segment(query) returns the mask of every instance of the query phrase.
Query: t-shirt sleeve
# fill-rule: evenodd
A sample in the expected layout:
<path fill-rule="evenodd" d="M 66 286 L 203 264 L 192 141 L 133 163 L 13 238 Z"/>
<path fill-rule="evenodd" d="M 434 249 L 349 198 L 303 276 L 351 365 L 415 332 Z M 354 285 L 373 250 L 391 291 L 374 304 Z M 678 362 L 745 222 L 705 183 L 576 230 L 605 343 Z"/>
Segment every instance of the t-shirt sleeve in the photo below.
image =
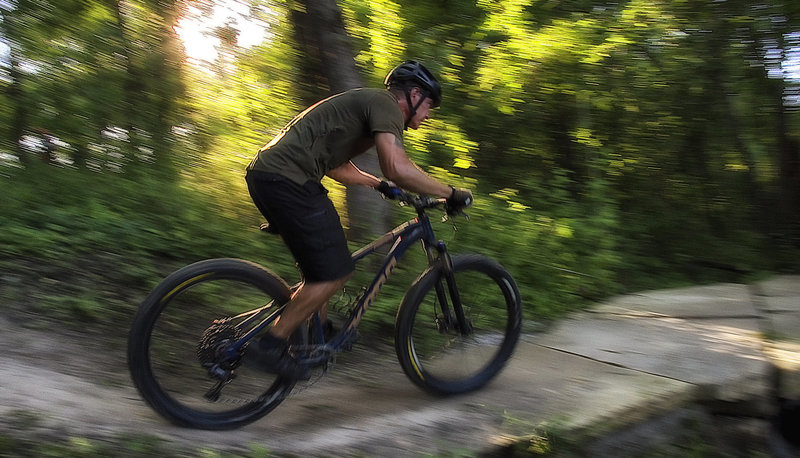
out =
<path fill-rule="evenodd" d="M 399 139 L 403 139 L 404 123 L 403 114 L 393 96 L 389 92 L 378 94 L 371 99 L 367 106 L 367 117 L 371 133 L 373 135 L 379 132 L 386 132 L 394 134 Z"/>

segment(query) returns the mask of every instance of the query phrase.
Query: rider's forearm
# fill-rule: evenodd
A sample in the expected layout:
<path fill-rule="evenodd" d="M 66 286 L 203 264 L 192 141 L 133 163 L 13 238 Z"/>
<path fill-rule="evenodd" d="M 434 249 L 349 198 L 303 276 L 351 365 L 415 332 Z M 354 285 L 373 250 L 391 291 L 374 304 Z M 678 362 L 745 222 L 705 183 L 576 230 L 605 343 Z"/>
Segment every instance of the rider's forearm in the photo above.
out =
<path fill-rule="evenodd" d="M 442 197 L 449 197 L 452 193 L 452 188 L 434 179 L 408 159 L 404 160 L 400 159 L 385 168 L 384 172 L 388 178 L 401 188 L 418 193 Z"/>
<path fill-rule="evenodd" d="M 361 185 L 376 188 L 381 180 L 375 176 L 361 170 L 350 161 L 348 162 L 327 172 L 326 175 L 332 179 L 343 184 L 350 185 Z"/>
<path fill-rule="evenodd" d="M 384 176 L 400 187 L 410 191 L 433 196 L 448 197 L 452 194 L 452 189 L 431 177 L 410 160 L 406 154 L 401 139 L 390 133 L 380 133 L 375 135 L 375 142 L 381 169 Z"/>

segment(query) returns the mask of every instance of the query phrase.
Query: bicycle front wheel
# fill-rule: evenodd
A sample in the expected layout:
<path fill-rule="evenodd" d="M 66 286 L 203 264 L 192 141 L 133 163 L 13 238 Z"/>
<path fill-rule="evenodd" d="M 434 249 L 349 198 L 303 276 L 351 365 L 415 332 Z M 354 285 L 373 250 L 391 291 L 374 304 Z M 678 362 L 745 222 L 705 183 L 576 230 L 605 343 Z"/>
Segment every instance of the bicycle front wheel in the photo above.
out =
<path fill-rule="evenodd" d="M 521 302 L 517 286 L 509 273 L 498 263 L 479 255 L 462 255 L 452 257 L 455 281 L 463 310 L 464 324 L 458 323 L 444 273 L 439 268 L 430 268 L 413 284 L 404 298 L 397 316 L 395 342 L 398 359 L 406 375 L 416 384 L 425 390 L 437 394 L 455 394 L 474 390 L 486 384 L 501 370 L 513 352 L 521 331 Z"/>
<path fill-rule="evenodd" d="M 231 429 L 251 422 L 269 413 L 288 395 L 294 385 L 293 381 L 252 370 L 240 364 L 240 358 L 232 358 L 224 367 L 234 373 L 232 378 L 214 377 L 209 368 L 219 361 L 224 349 L 247 333 L 261 319 L 247 320 L 241 314 L 264 307 L 263 317 L 290 300 L 291 291 L 285 282 L 261 266 L 238 259 L 214 259 L 199 262 L 180 269 L 163 280 L 144 301 L 131 328 L 128 345 L 128 364 L 135 386 L 150 406 L 165 418 L 178 425 L 204 429 Z M 214 390 L 224 380 L 220 390 Z"/>

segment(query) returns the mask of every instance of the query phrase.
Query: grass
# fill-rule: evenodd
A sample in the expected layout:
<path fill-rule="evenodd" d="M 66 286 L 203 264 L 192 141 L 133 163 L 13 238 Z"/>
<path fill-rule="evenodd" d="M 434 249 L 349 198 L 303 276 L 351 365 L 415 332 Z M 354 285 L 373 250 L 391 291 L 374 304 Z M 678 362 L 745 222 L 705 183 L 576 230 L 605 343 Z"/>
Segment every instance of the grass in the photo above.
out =
<path fill-rule="evenodd" d="M 72 436 L 59 438 L 22 436 L 17 434 L 0 433 L 0 456 L 25 458 L 56 457 L 62 458 L 103 457 L 131 457 L 150 457 L 157 456 L 167 458 L 176 457 L 233 457 L 256 458 L 272 456 L 268 450 L 258 445 L 252 445 L 251 451 L 243 453 L 211 450 L 206 448 L 190 449 L 180 448 L 158 437 L 146 435 L 121 435 L 109 438 L 95 439 L 78 436 Z"/>

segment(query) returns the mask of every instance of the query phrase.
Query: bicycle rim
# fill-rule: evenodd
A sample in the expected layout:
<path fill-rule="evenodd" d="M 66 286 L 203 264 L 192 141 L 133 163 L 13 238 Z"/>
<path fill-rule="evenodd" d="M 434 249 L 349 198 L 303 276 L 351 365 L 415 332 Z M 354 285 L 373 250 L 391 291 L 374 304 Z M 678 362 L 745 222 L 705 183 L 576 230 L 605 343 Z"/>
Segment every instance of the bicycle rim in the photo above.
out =
<path fill-rule="evenodd" d="M 438 281 L 447 290 L 443 276 L 438 272 L 432 271 L 414 294 L 415 310 L 404 324 L 406 337 L 401 343 L 407 347 L 401 350 L 408 358 L 406 372 L 414 382 L 427 390 L 443 394 L 464 392 L 479 388 L 497 374 L 510 356 L 517 341 L 520 330 L 521 315 L 517 291 L 509 275 L 502 268 L 479 257 L 454 258 L 456 282 L 467 322 L 471 328 L 470 332 L 462 333 L 454 317 L 448 324 L 435 286 Z M 447 294 L 447 306 L 452 314 L 452 298 Z"/>
<path fill-rule="evenodd" d="M 222 389 L 218 398 L 210 401 L 208 394 L 219 381 L 210 376 L 203 364 L 214 360 L 214 349 L 240 337 L 259 321 L 242 325 L 244 317 L 234 318 L 243 313 L 271 303 L 275 309 L 288 298 L 288 290 L 276 286 L 277 278 L 264 282 L 264 271 L 259 273 L 257 266 L 243 263 L 239 265 L 230 262 L 213 264 L 167 279 L 161 286 L 161 294 L 154 294 L 150 299 L 150 313 L 140 320 L 144 323 L 139 333 L 145 336 L 139 350 L 143 353 L 140 365 L 136 363 L 135 346 L 131 346 L 131 367 L 137 386 L 145 399 L 160 413 L 175 423 L 205 429 L 224 429 L 236 427 L 258 419 L 278 405 L 294 386 L 290 381 L 240 365 L 234 367 L 235 376 Z"/>

